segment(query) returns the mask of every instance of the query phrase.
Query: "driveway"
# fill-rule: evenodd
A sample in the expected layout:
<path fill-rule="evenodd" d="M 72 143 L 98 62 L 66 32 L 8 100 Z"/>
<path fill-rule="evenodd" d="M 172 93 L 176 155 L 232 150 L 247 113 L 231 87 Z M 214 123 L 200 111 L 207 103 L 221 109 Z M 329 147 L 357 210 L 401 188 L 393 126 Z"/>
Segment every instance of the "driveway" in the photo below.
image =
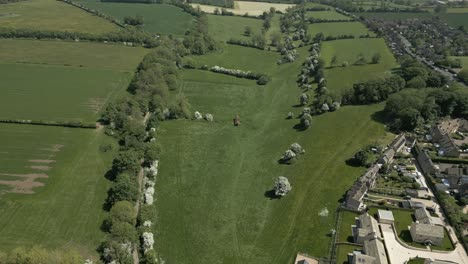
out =
<path fill-rule="evenodd" d="M 464 250 L 460 244 L 457 244 L 455 250 L 450 252 L 444 253 L 434 252 L 422 250 L 413 249 L 405 247 L 396 239 L 393 229 L 392 225 L 386 224 L 380 224 L 382 230 L 382 234 L 384 239 L 386 248 L 389 256 L 390 264 L 402 264 L 411 258 L 418 257 L 427 258 L 431 258 L 437 260 L 443 260 L 455 262 L 461 264 L 468 264 L 468 258 Z"/>

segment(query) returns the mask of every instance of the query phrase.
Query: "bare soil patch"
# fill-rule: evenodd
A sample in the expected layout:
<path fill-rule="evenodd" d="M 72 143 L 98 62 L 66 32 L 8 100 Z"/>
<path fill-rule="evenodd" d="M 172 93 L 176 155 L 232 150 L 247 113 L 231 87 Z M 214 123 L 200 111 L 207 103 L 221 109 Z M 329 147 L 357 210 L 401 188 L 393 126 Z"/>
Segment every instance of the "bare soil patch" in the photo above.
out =
<path fill-rule="evenodd" d="M 41 182 L 35 181 L 36 179 L 41 178 L 48 178 L 48 175 L 39 173 L 39 174 L 34 173 L 30 174 L 18 174 L 4 173 L 0 173 L 0 175 L 10 176 L 14 176 L 19 177 L 24 179 L 22 180 L 17 180 L 13 181 L 5 180 L 0 180 L 0 184 L 7 185 L 12 187 L 13 188 L 9 190 L 6 192 L 15 193 L 21 193 L 30 194 L 34 193 L 33 188 L 38 187 L 44 186 L 45 184 Z"/>
<path fill-rule="evenodd" d="M 29 162 L 36 163 L 43 163 L 48 164 L 56 162 L 55 160 L 50 160 L 36 159 L 32 159 L 34 160 L 29 160 Z"/>
<path fill-rule="evenodd" d="M 37 170 L 43 171 L 47 171 L 51 169 L 53 167 L 48 166 L 38 165 L 34 165 L 32 166 L 28 166 L 31 168 Z"/>
<path fill-rule="evenodd" d="M 265 12 L 269 12 L 271 7 L 274 7 L 278 11 L 284 12 L 287 8 L 295 6 L 294 4 L 278 4 L 262 2 L 238 1 L 234 1 L 234 9 L 227 8 L 226 10 L 232 12 L 237 15 L 242 15 L 246 14 L 256 16 L 261 15 Z M 221 10 L 221 8 L 216 6 L 206 5 L 194 4 L 190 4 L 196 9 L 198 5 L 202 11 L 208 13 L 214 13 L 215 9 Z"/>

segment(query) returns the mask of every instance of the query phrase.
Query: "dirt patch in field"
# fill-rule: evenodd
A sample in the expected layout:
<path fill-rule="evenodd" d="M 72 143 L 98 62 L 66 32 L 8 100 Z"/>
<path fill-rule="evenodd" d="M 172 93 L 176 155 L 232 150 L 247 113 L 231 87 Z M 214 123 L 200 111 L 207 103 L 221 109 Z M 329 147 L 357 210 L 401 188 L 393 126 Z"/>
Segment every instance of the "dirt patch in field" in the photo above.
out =
<path fill-rule="evenodd" d="M 18 14 L 10 13 L 0 13 L 0 19 L 3 18 L 9 18 L 16 17 L 20 16 Z"/>
<path fill-rule="evenodd" d="M 277 4 L 262 2 L 237 1 L 236 1 L 234 1 L 234 9 L 228 8 L 225 10 L 232 12 L 237 15 L 243 15 L 247 13 L 249 15 L 258 16 L 263 14 L 263 12 L 269 12 L 271 7 L 274 7 L 278 11 L 284 12 L 287 8 L 295 6 L 294 4 Z M 216 8 L 221 9 L 221 7 L 218 7 L 209 5 L 191 4 L 196 9 L 198 5 L 201 10 L 207 13 L 214 13 Z"/>
<path fill-rule="evenodd" d="M 49 151 L 54 152 L 58 152 L 62 149 L 60 148 L 63 148 L 63 145 L 62 145 L 57 144 L 53 145 L 49 148 L 42 148 L 41 150 Z"/>
<path fill-rule="evenodd" d="M 0 175 L 8 176 L 12 176 L 22 178 L 22 180 L 13 180 L 15 181 L 7 180 L 0 180 L 0 184 L 5 185 L 11 186 L 12 188 L 6 192 L 15 193 L 21 193 L 30 194 L 34 193 L 33 188 L 38 187 L 44 186 L 45 184 L 41 182 L 36 181 L 36 179 L 41 178 L 48 178 L 47 174 L 40 173 L 22 174 L 0 173 Z"/>
<path fill-rule="evenodd" d="M 47 171 L 51 169 L 53 167 L 48 166 L 36 165 L 32 165 L 34 166 L 29 166 L 29 168 L 30 168 L 41 171 Z"/>
<path fill-rule="evenodd" d="M 85 104 L 84 105 L 94 113 L 97 114 L 105 103 L 106 100 L 103 98 L 89 98 Z"/>
<path fill-rule="evenodd" d="M 36 163 L 40 163 L 47 164 L 53 163 L 57 162 L 54 160 L 50 160 L 36 159 L 32 159 L 34 160 L 29 160 L 29 162 Z"/>

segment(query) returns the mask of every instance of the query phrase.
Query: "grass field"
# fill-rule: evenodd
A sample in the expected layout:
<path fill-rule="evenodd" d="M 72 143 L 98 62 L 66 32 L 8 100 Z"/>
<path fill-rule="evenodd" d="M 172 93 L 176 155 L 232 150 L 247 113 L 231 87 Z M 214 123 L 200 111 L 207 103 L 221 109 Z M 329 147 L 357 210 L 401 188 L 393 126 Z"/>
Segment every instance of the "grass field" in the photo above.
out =
<path fill-rule="evenodd" d="M 335 22 L 331 23 L 320 23 L 310 24 L 308 27 L 308 31 L 313 37 L 318 33 L 322 32 L 326 36 L 352 35 L 356 37 L 367 34 L 374 35 L 374 33 L 370 32 L 364 25 L 359 22 Z"/>
<path fill-rule="evenodd" d="M 258 19 L 248 18 L 236 16 L 226 16 L 212 15 L 208 15 L 209 27 L 209 31 L 212 36 L 217 40 L 222 41 L 226 41 L 232 38 L 237 39 L 248 39 L 252 38 L 244 35 L 245 27 L 248 26 L 253 30 L 253 34 L 260 34 L 262 26 L 263 21 Z"/>
<path fill-rule="evenodd" d="M 34 245 L 55 248 L 69 247 L 80 251 L 84 256 L 96 259 L 96 247 L 103 238 L 104 234 L 99 230 L 106 213 L 101 209 L 107 194 L 108 182 L 103 176 L 110 166 L 113 151 L 102 153 L 98 149 L 101 144 L 112 144 L 113 140 L 104 135 L 102 131 L 53 127 L 6 124 L 0 124 L 0 173 L 32 173 L 31 165 L 44 164 L 30 161 L 47 159 L 55 162 L 47 163 L 51 168 L 47 171 L 38 171 L 42 173 L 47 173 L 48 178 L 43 180 L 45 186 L 34 189 L 35 194 L 20 194 L 10 193 L 0 195 L 0 248 L 6 251 L 19 246 L 28 248 Z M 46 149 L 58 144 L 62 146 L 60 151 L 52 153 Z"/>
<path fill-rule="evenodd" d="M 342 211 L 341 214 L 341 224 L 339 228 L 339 232 L 336 243 L 337 242 L 350 242 L 350 243 L 354 242 L 353 239 L 352 234 L 352 230 L 351 226 L 356 224 L 356 222 L 355 218 L 359 216 L 357 213 L 346 211 Z"/>
<path fill-rule="evenodd" d="M 97 43 L 81 43 L 57 41 L 31 40 L 0 39 L 0 61 L 3 63 L 19 63 L 42 64 L 106 69 L 133 72 L 143 57 L 149 50 L 142 48 L 133 48 L 122 46 Z"/>
<path fill-rule="evenodd" d="M 447 9 L 447 13 L 468 13 L 468 7 L 464 7 L 466 8 L 449 8 Z"/>
<path fill-rule="evenodd" d="M 347 254 L 350 253 L 351 253 L 356 250 L 362 250 L 362 247 L 358 246 L 348 245 L 338 245 L 336 251 L 337 249 L 336 263 L 339 264 L 349 264 Z"/>
<path fill-rule="evenodd" d="M 98 119 L 98 114 L 105 104 L 125 90 L 133 74 L 103 69 L 87 68 L 80 68 L 57 66 L 22 64 L 0 64 L 1 79 L 4 86 L 0 100 L 0 119 L 24 119 L 54 121 L 74 121 L 93 122 Z"/>
<path fill-rule="evenodd" d="M 206 263 L 290 263 L 298 251 L 317 256 L 326 256 L 330 240 L 327 235 L 334 226 L 335 211 L 344 192 L 362 172 L 363 168 L 348 167 L 344 161 L 365 144 L 375 141 L 389 141 L 389 136 L 384 130 L 383 125 L 373 120 L 371 115 L 382 109 L 383 104 L 358 107 L 343 107 L 339 111 L 315 117 L 309 130 L 300 132 L 292 128 L 298 123 L 297 119 L 290 120 L 284 119 L 290 110 L 297 114 L 301 109 L 292 107 L 297 104 L 300 92 L 295 81 L 302 61 L 279 66 L 266 62 L 264 58 L 264 71 L 275 77 L 267 86 L 257 86 L 254 82 L 204 71 L 183 70 L 180 91 L 188 97 L 194 111 L 213 114 L 215 121 L 211 123 L 182 120 L 163 123 L 159 133 L 161 142 L 172 142 L 163 145 L 159 177 L 156 236 L 165 243 L 157 243 L 157 250 L 166 261 L 172 263 L 197 263 L 199 259 Z M 271 190 L 275 178 L 280 175 L 288 176 L 293 186 L 293 191 L 285 198 L 279 200 L 267 198 L 267 191 Z M 278 165 L 278 159 L 292 142 L 298 142 L 305 148 L 306 153 L 294 166 Z M 237 53 L 226 53 L 224 57 L 225 62 L 232 61 L 247 69 L 261 67 L 262 61 L 253 56 L 250 60 L 236 59 Z M 242 126 L 232 127 L 232 119 L 236 114 L 240 114 Z M 328 216 L 320 216 L 319 212 L 325 209 L 329 211 Z M 306 47 L 298 50 L 300 54 L 306 55 Z"/>
<path fill-rule="evenodd" d="M 213 53 L 202 56 L 193 56 L 191 57 L 197 66 L 207 65 L 210 67 L 217 65 L 233 69 L 240 69 L 244 71 L 249 71 L 263 73 L 271 73 L 277 69 L 276 61 L 280 58 L 279 54 L 275 52 L 258 50 L 253 48 L 245 47 L 234 45 L 225 45 L 222 53 Z M 232 59 L 225 60 L 227 55 Z"/>
<path fill-rule="evenodd" d="M 348 40 L 340 40 L 323 42 L 321 56 L 325 61 L 327 66 L 330 66 L 332 57 L 337 55 L 337 66 L 332 68 L 325 69 L 325 75 L 327 79 L 327 86 L 331 94 L 340 95 L 345 91 L 352 88 L 354 83 L 384 77 L 397 67 L 396 60 L 386 46 L 383 39 L 352 39 Z M 382 56 L 379 64 L 370 64 L 357 66 L 353 65 L 360 53 L 370 62 L 373 54 L 378 53 Z M 345 67 L 340 66 L 344 60 L 349 62 L 349 66 Z M 352 50 L 352 53 L 347 51 Z"/>
<path fill-rule="evenodd" d="M 365 12 L 363 13 L 355 13 L 355 15 L 364 17 L 365 18 L 374 18 L 386 20 L 403 20 L 417 18 L 421 19 L 434 17 L 434 13 L 419 13 L 397 12 Z"/>
<path fill-rule="evenodd" d="M 350 19 L 350 18 L 346 16 L 341 14 L 334 11 L 310 11 L 306 13 L 306 17 L 311 17 L 315 19 L 344 19 L 342 20 Z"/>
<path fill-rule="evenodd" d="M 143 16 L 144 22 L 143 28 L 148 31 L 153 33 L 168 34 L 172 34 L 178 36 L 182 36 L 191 26 L 194 20 L 192 16 L 181 9 L 172 5 L 162 4 L 150 4 L 128 3 L 106 2 L 102 2 L 98 0 L 77 0 L 77 2 L 106 14 L 114 17 L 123 22 L 125 16 L 134 16 L 139 15 Z"/>
<path fill-rule="evenodd" d="M 96 34 L 120 30 L 118 26 L 103 19 L 88 13 L 82 10 L 62 2 L 54 0 L 30 0 L 21 2 L 6 4 L 2 4 L 0 11 L 0 23 L 0 27 L 25 28 L 40 30 L 63 31 L 83 32 Z"/>
<path fill-rule="evenodd" d="M 438 15 L 442 21 L 444 21 L 451 26 L 454 27 L 459 28 L 457 27 L 463 26 L 465 29 L 468 28 L 468 13 L 448 13 L 446 14 L 442 14 Z"/>
<path fill-rule="evenodd" d="M 466 69 L 467 67 L 468 69 L 468 56 L 460 56 L 456 57 L 452 56 L 453 57 L 449 57 L 454 60 L 456 59 L 460 59 L 462 66 L 462 68 Z"/>

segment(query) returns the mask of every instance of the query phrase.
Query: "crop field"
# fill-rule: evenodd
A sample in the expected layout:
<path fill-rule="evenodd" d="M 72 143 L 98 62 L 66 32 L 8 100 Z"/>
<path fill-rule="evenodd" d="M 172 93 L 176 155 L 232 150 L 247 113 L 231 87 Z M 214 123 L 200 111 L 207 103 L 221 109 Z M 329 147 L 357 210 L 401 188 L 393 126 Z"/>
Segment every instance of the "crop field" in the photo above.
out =
<path fill-rule="evenodd" d="M 342 20 L 350 19 L 350 17 L 348 17 L 337 12 L 333 11 L 310 11 L 306 13 L 306 17 L 311 17 L 315 19 L 344 19 Z"/>
<path fill-rule="evenodd" d="M 113 151 L 103 153 L 98 150 L 101 144 L 112 144 L 113 140 L 104 135 L 101 131 L 86 129 L 75 129 L 55 127 L 7 124 L 0 124 L 0 190 L 20 193 L 5 193 L 0 196 L 0 246 L 1 250 L 9 250 L 18 246 L 29 247 L 35 245 L 54 248 L 61 247 L 71 247 L 80 251 L 84 256 L 96 259 L 95 248 L 104 237 L 99 227 L 107 214 L 101 209 L 105 199 L 108 182 L 103 176 L 110 166 Z"/>
<path fill-rule="evenodd" d="M 212 15 L 208 15 L 209 27 L 209 31 L 212 36 L 217 40 L 222 41 L 226 41 L 232 38 L 237 39 L 244 39 L 246 40 L 251 38 L 251 36 L 244 36 L 245 27 L 250 27 L 253 32 L 252 36 L 255 34 L 260 34 L 262 26 L 263 21 L 258 19 L 241 17 L 237 16 L 226 16 Z"/>
<path fill-rule="evenodd" d="M 274 7 L 278 11 L 284 12 L 287 8 L 294 6 L 294 4 L 286 4 L 272 3 L 262 2 L 240 1 L 234 1 L 234 8 L 226 8 L 226 10 L 232 12 L 237 15 L 244 15 L 246 14 L 256 16 L 260 15 L 264 12 L 269 12 L 271 7 Z M 190 4 L 195 8 L 200 7 L 202 11 L 213 14 L 216 8 L 221 8 L 216 6 L 210 5 L 204 5 L 194 3 Z"/>
<path fill-rule="evenodd" d="M 20 64 L 0 64 L 0 70 L 4 87 L 0 99 L 0 119 L 21 119 L 55 121 L 70 121 L 93 122 L 98 119 L 99 113 L 107 102 L 125 90 L 133 74 L 102 69 L 76 68 L 71 67 L 40 65 Z"/>
<path fill-rule="evenodd" d="M 344 162 L 364 145 L 371 142 L 388 142 L 390 136 L 384 129 L 383 125 L 373 120 L 372 115 L 383 108 L 383 104 L 369 106 L 343 107 L 338 111 L 314 117 L 311 129 L 299 133 L 294 127 L 299 119 L 286 120 L 286 114 L 292 110 L 297 116 L 301 109 L 295 108 L 300 92 L 295 81 L 302 61 L 279 66 L 263 60 L 265 71 L 275 77 L 267 86 L 257 86 L 254 82 L 205 71 L 183 70 L 181 75 L 180 92 L 187 96 L 194 111 L 214 114 L 214 122 L 182 120 L 162 123 L 159 134 L 161 142 L 172 142 L 163 145 L 158 182 L 157 223 L 155 234 L 163 243 L 157 243 L 157 250 L 168 263 L 187 263 L 199 258 L 208 263 L 290 263 L 298 251 L 317 256 L 326 256 L 330 240 L 327 234 L 334 227 L 335 211 L 343 194 L 364 169 L 347 166 Z M 293 191 L 287 197 L 280 199 L 270 199 L 267 192 L 272 189 L 275 178 L 281 175 L 288 176 L 293 186 Z M 292 142 L 299 142 L 307 152 L 293 165 L 280 165 L 277 160 Z M 260 62 L 255 57 L 249 60 L 237 59 L 246 69 L 257 68 Z M 240 127 L 233 127 L 232 119 L 238 113 L 242 123 Z M 234 61 L 238 53 L 225 53 L 225 61 Z M 297 51 L 305 57 L 307 46 Z"/>
<path fill-rule="evenodd" d="M 114 17 L 123 22 L 125 16 L 131 16 L 142 15 L 144 23 L 143 28 L 148 31 L 153 33 L 168 34 L 172 34 L 176 36 L 182 36 L 191 26 L 194 20 L 192 16 L 181 9 L 172 5 L 162 4 L 121 3 L 113 2 L 103 2 L 96 0 L 77 0 L 77 2 L 106 14 Z"/>
<path fill-rule="evenodd" d="M 80 9 L 59 1 L 53 0 L 31 0 L 14 3 L 3 4 L 0 10 L 0 27 L 24 28 L 40 30 L 61 31 L 66 31 L 92 33 L 97 34 L 120 30 L 118 26 L 106 20 L 90 14 Z"/>
<path fill-rule="evenodd" d="M 335 22 L 331 23 L 320 23 L 310 24 L 308 27 L 308 32 L 313 36 L 321 32 L 326 36 L 354 35 L 356 37 L 367 34 L 374 35 L 374 33 L 370 32 L 362 23 L 358 22 Z"/>
<path fill-rule="evenodd" d="M 447 9 L 447 13 L 468 13 L 468 7 L 464 7 L 466 8 L 449 8 Z"/>
<path fill-rule="evenodd" d="M 453 27 L 458 27 L 462 26 L 466 28 L 468 28 L 468 13 L 449 13 L 445 14 L 442 14 L 438 15 L 442 21 L 444 21 L 448 24 Z"/>
<path fill-rule="evenodd" d="M 223 53 L 213 53 L 202 56 L 192 56 L 192 58 L 198 67 L 205 65 L 211 67 L 215 65 L 233 69 L 240 69 L 244 71 L 249 71 L 261 73 L 267 73 L 272 72 L 277 68 L 276 61 L 281 57 L 277 52 L 265 51 L 234 45 L 227 45 L 223 47 Z M 225 60 L 227 55 L 232 59 Z"/>
<path fill-rule="evenodd" d="M 148 50 L 143 48 L 133 48 L 115 45 L 85 42 L 81 43 L 58 41 L 7 39 L 0 39 L 0 61 L 3 63 L 17 63 L 44 64 L 66 66 L 107 69 L 122 71 L 134 72 L 141 60 Z"/>

